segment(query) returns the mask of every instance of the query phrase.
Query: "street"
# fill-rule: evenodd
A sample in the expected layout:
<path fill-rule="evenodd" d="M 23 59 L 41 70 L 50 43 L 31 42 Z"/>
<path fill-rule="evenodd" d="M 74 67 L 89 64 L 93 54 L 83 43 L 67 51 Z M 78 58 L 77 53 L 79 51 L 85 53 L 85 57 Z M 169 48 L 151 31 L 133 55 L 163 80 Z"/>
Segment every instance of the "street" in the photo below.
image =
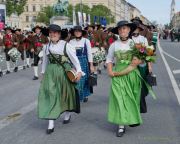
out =
<path fill-rule="evenodd" d="M 154 74 L 157 74 L 157 82 L 158 86 L 153 88 L 158 100 L 154 100 L 150 95 L 147 97 L 148 113 L 142 114 L 143 122 L 141 126 L 133 128 L 128 127 L 125 135 L 121 138 L 117 138 L 115 134 L 116 126 L 107 122 L 108 95 L 110 84 L 110 79 L 105 70 L 98 77 L 98 85 L 94 90 L 94 94 L 89 99 L 88 103 L 81 103 L 81 112 L 79 115 L 73 114 L 70 124 L 66 125 L 62 125 L 63 117 L 55 121 L 55 132 L 50 135 L 46 135 L 45 131 L 47 127 L 47 121 L 38 119 L 37 114 L 37 97 L 40 84 L 40 80 L 36 81 L 32 81 L 33 73 L 33 69 L 31 68 L 25 70 L 21 70 L 16 73 L 12 73 L 8 75 L 4 75 L 0 80 L 0 144 L 180 144 L 180 104 L 178 101 L 179 97 L 176 92 L 180 89 L 180 43 L 176 42 L 170 42 L 170 40 L 161 40 L 160 45 L 163 50 L 161 54 L 158 47 L 157 52 L 158 58 L 156 63 L 153 67 Z M 165 58 L 175 81 L 172 85 L 172 80 L 168 72 L 161 55 L 162 54 Z M 178 89 L 174 87 L 177 83 Z"/>

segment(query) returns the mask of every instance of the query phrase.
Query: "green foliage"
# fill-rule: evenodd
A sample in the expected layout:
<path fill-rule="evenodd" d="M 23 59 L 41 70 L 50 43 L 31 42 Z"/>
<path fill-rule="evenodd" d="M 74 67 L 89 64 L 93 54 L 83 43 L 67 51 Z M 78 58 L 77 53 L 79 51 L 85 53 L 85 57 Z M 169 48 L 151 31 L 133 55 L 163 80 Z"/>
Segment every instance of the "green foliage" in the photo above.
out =
<path fill-rule="evenodd" d="M 44 7 L 38 14 L 37 18 L 37 22 L 41 22 L 46 24 L 47 25 L 51 24 L 50 23 L 50 19 L 54 16 L 57 15 L 54 11 L 52 6 L 46 6 L 48 7 Z"/>
<path fill-rule="evenodd" d="M 26 4 L 27 0 L 6 0 L 6 4 L 7 16 L 10 16 L 12 13 L 16 13 L 19 17 L 20 14 L 24 12 L 24 7 Z"/>
<path fill-rule="evenodd" d="M 115 20 L 111 13 L 111 10 L 107 8 L 107 7 L 103 5 L 99 5 L 93 6 L 92 10 L 88 5 L 82 4 L 82 7 L 81 4 L 77 4 L 75 7 L 75 12 L 77 13 L 78 11 L 81 12 L 81 9 L 83 13 L 90 14 L 91 18 L 91 23 L 93 23 L 94 17 L 95 16 L 105 17 L 107 19 L 107 23 L 110 24 L 110 23 L 114 23 Z M 70 19 L 71 23 L 73 19 L 73 6 L 71 5 L 69 5 L 68 10 L 68 15 L 67 15 Z"/>
<path fill-rule="evenodd" d="M 105 17 L 107 21 L 108 25 L 109 24 L 114 22 L 114 17 L 113 17 L 110 9 L 103 5 L 96 5 L 92 7 L 91 12 L 91 22 L 93 22 L 94 16 L 103 17 Z"/>
<path fill-rule="evenodd" d="M 70 4 L 68 7 L 68 12 L 67 16 L 69 17 L 71 22 L 73 21 L 73 6 Z"/>

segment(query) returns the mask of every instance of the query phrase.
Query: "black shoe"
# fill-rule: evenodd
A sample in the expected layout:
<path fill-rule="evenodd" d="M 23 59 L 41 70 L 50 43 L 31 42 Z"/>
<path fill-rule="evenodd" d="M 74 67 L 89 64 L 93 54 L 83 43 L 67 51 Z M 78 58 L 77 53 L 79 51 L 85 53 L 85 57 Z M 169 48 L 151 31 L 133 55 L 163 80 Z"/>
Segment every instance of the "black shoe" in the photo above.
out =
<path fill-rule="evenodd" d="M 129 125 L 129 127 L 136 127 L 140 125 L 141 124 L 132 124 L 134 125 Z"/>
<path fill-rule="evenodd" d="M 38 77 L 34 76 L 33 79 L 34 80 L 38 80 Z"/>
<path fill-rule="evenodd" d="M 6 74 L 10 74 L 10 70 L 9 72 L 7 69 Z"/>
<path fill-rule="evenodd" d="M 34 63 L 32 63 L 31 66 L 32 68 L 34 65 Z"/>
<path fill-rule="evenodd" d="M 52 129 L 48 129 L 46 130 L 46 134 L 50 134 L 54 132 L 54 128 Z"/>
<path fill-rule="evenodd" d="M 14 72 L 17 72 L 18 71 L 18 67 L 15 67 L 14 70 Z"/>
<path fill-rule="evenodd" d="M 125 128 L 118 128 L 116 134 L 117 137 L 122 137 L 125 133 Z M 121 132 L 118 130 L 123 130 Z"/>
<path fill-rule="evenodd" d="M 63 124 L 67 124 L 70 123 L 71 117 L 71 115 L 68 120 L 63 120 Z"/>
<path fill-rule="evenodd" d="M 3 72 L 1 70 L 0 75 L 1 78 L 3 76 Z"/>
<path fill-rule="evenodd" d="M 98 73 L 101 74 L 101 70 L 98 70 Z"/>
<path fill-rule="evenodd" d="M 107 67 L 108 66 L 104 65 L 104 69 L 107 69 Z"/>
<path fill-rule="evenodd" d="M 86 98 L 88 97 L 84 98 L 83 102 L 85 103 L 88 102 L 88 98 Z"/>
<path fill-rule="evenodd" d="M 23 70 L 27 69 L 25 68 L 27 67 L 23 66 Z"/>
<path fill-rule="evenodd" d="M 27 64 L 27 68 L 30 68 L 29 64 L 28 66 Z"/>

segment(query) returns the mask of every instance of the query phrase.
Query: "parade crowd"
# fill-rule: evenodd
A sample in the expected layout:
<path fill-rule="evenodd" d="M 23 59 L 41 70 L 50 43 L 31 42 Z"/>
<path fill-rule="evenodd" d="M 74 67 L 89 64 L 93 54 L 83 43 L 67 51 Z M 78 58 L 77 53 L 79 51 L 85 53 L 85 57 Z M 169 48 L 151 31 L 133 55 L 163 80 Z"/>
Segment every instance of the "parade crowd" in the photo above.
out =
<path fill-rule="evenodd" d="M 80 113 L 80 108 L 81 102 L 87 103 L 91 94 L 96 92 L 93 91 L 93 87 L 97 85 L 98 75 L 102 73 L 102 69 L 106 69 L 108 74 L 111 78 L 108 112 L 108 121 L 117 125 L 116 137 L 121 137 L 125 134 L 126 126 L 135 127 L 141 125 L 142 123 L 141 113 L 147 113 L 146 96 L 150 93 L 155 99 L 155 96 L 152 90 L 152 86 L 155 85 L 151 80 L 153 71 L 152 67 L 154 60 L 158 36 L 156 27 L 153 25 L 146 25 L 141 21 L 139 17 L 136 17 L 129 22 L 124 20 L 119 21 L 115 27 L 108 27 L 98 24 L 92 24 L 85 27 L 79 26 L 75 26 L 71 29 L 63 29 L 58 25 L 54 24 L 50 24 L 47 28 L 38 26 L 34 27 L 31 31 L 21 31 L 21 29 L 13 29 L 7 26 L 0 34 L 0 63 L 2 63 L 4 52 L 7 68 L 6 74 L 10 74 L 10 60 L 14 65 L 14 72 L 18 72 L 18 62 L 20 58 L 23 62 L 23 69 L 33 67 L 34 71 L 33 80 L 39 80 L 38 64 L 42 64 L 42 69 L 41 73 L 43 76 L 38 95 L 38 117 L 42 119 L 48 120 L 48 127 L 46 131 L 47 135 L 53 133 L 55 125 L 54 121 L 59 118 L 62 113 L 64 113 L 64 117 L 63 124 L 67 124 L 71 121 L 71 112 Z M 3 74 L 1 67 L 0 66 L 0 78 Z"/>

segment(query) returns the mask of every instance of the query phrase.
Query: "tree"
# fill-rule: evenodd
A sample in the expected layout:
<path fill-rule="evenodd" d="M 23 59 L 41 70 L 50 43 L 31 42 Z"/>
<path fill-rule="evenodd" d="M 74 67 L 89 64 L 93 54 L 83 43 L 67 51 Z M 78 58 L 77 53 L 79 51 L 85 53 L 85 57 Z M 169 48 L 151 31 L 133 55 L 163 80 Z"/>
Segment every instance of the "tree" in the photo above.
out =
<path fill-rule="evenodd" d="M 13 13 L 16 13 L 18 16 L 24 12 L 24 7 L 26 4 L 27 0 L 6 0 L 6 4 L 7 16 L 9 16 Z"/>
<path fill-rule="evenodd" d="M 114 16 L 112 14 L 110 9 L 103 5 L 96 5 L 92 7 L 91 12 L 91 22 L 95 21 L 94 20 L 94 16 L 103 17 L 105 17 L 107 21 L 108 24 L 113 23 L 114 23 Z M 98 23 L 100 23 L 100 21 L 98 18 Z"/>
<path fill-rule="evenodd" d="M 46 24 L 47 25 L 51 24 L 50 23 L 50 19 L 54 16 L 57 15 L 54 11 L 52 6 L 46 6 L 48 7 L 44 7 L 38 14 L 37 18 L 37 22 L 41 22 Z"/>
<path fill-rule="evenodd" d="M 73 20 L 73 6 L 70 4 L 68 7 L 68 13 L 67 15 L 72 23 Z"/>

